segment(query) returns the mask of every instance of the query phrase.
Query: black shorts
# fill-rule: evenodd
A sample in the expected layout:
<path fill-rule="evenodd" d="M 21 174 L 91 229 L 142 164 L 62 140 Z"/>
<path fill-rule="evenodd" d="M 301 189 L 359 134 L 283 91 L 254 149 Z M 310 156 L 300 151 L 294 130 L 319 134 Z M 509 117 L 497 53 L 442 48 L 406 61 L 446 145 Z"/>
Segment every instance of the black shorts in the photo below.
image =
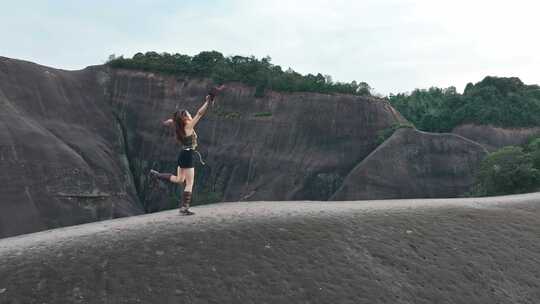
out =
<path fill-rule="evenodd" d="M 193 150 L 186 150 L 182 149 L 178 155 L 177 161 L 177 165 L 181 168 L 194 168 L 193 161 Z"/>

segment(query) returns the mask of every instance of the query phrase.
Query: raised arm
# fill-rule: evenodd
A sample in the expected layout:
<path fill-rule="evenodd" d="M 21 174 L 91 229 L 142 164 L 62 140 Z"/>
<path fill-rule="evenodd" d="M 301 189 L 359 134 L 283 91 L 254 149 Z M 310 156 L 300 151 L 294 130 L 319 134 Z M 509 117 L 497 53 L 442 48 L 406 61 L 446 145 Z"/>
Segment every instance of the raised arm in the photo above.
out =
<path fill-rule="evenodd" d="M 225 87 L 225 85 L 221 85 L 213 88 L 205 98 L 205 102 L 204 103 L 197 112 L 188 126 L 188 127 L 193 128 L 199 121 L 206 112 L 209 106 L 209 103 L 212 102 L 212 106 L 214 104 L 214 100 L 217 94 L 222 91 Z"/>
<path fill-rule="evenodd" d="M 189 124 L 189 127 L 193 128 L 199 121 L 204 115 L 207 111 L 209 104 L 210 100 L 211 102 L 211 97 L 212 96 L 208 95 L 205 97 L 205 101 L 204 103 L 199 109 Z"/>

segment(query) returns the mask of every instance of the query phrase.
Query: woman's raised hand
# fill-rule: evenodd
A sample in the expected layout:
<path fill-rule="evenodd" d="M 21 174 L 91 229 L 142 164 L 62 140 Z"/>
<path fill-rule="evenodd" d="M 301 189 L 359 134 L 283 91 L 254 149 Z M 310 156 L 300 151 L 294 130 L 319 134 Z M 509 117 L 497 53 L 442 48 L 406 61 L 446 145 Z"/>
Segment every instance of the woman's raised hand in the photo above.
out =
<path fill-rule="evenodd" d="M 225 87 L 226 86 L 222 84 L 222 85 L 214 87 L 215 88 L 211 89 L 209 93 L 206 97 L 206 101 L 212 101 L 212 106 L 214 103 L 215 98 L 218 94 L 218 93 L 222 91 Z"/>
<path fill-rule="evenodd" d="M 173 123 L 173 119 L 168 119 L 164 121 L 161 123 L 165 126 L 171 126 Z"/>
<path fill-rule="evenodd" d="M 216 88 L 217 91 L 222 91 L 226 86 L 223 84 L 217 87 Z"/>

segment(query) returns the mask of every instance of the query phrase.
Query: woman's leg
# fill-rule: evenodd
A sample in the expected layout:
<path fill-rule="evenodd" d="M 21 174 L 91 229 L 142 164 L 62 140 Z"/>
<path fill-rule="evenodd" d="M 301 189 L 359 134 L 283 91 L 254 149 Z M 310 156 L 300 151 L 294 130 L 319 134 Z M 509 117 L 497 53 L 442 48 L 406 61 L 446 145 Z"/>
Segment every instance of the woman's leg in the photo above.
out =
<path fill-rule="evenodd" d="M 181 170 L 183 175 L 185 179 L 186 185 L 184 189 L 184 191 L 192 192 L 193 187 L 194 183 L 194 179 L 195 169 L 193 168 L 182 168 Z"/>
<path fill-rule="evenodd" d="M 182 169 L 178 166 L 177 169 L 177 175 L 172 177 L 171 180 L 171 181 L 175 183 L 180 184 L 184 183 L 185 179 L 186 179 Z"/>
<path fill-rule="evenodd" d="M 192 193 L 194 181 L 194 168 L 181 168 L 182 174 L 185 178 L 185 184 L 186 184 L 184 189 L 181 208 L 180 207 L 180 212 L 186 214 L 194 214 L 189 211 L 188 210 L 191 204 L 192 198 Z"/>
<path fill-rule="evenodd" d="M 177 166 L 177 174 L 176 176 L 172 174 L 168 173 L 159 173 L 159 172 L 152 169 L 150 172 L 152 175 L 160 179 L 174 183 L 181 184 L 185 181 L 185 176 L 181 175 L 181 168 Z"/>
<path fill-rule="evenodd" d="M 173 181 L 171 179 L 174 175 L 167 173 L 161 173 L 155 170 L 151 169 L 150 172 L 151 176 L 152 176 L 159 179 L 167 181 Z"/>

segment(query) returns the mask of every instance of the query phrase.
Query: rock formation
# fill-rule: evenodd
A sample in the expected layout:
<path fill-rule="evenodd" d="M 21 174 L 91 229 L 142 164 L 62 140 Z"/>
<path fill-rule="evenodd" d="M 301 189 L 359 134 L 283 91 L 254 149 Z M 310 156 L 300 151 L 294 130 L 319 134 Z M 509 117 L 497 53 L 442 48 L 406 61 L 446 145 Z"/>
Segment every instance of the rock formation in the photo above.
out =
<path fill-rule="evenodd" d="M 102 68 L 95 67 L 77 71 L 66 71 L 50 68 L 27 62 L 0 57 L 0 237 L 99 220 L 142 213 L 125 155 L 122 135 L 105 94 L 103 85 L 98 79 L 107 77 Z"/>
<path fill-rule="evenodd" d="M 194 113 L 202 103 L 204 96 L 213 85 L 209 80 L 95 66 L 79 71 L 65 71 L 0 56 L 0 185 L 0 237 L 172 208 L 176 206 L 180 191 L 178 186 L 150 182 L 147 174 L 150 168 L 175 173 L 177 148 L 171 131 L 160 123 L 171 116 L 176 109 L 185 108 Z M 479 146 L 458 136 L 432 135 L 414 131 L 399 131 L 377 150 L 379 135 L 407 121 L 383 99 L 336 94 L 266 92 L 262 98 L 255 97 L 255 89 L 238 83 L 227 83 L 228 87 L 197 128 L 200 139 L 200 150 L 206 162 L 204 166 L 197 162 L 194 200 L 197 205 L 221 201 L 288 200 L 314 200 L 401 197 L 442 197 L 462 195 L 471 183 L 473 169 L 485 153 Z"/>
<path fill-rule="evenodd" d="M 400 128 L 394 134 L 354 168 L 345 179 L 342 185 L 331 198 L 332 200 L 367 199 L 396 198 L 449 197 L 456 197 L 466 193 L 473 182 L 474 172 L 487 153 L 486 149 L 477 143 L 454 134 L 446 133 L 428 133 L 409 128 Z"/>
<path fill-rule="evenodd" d="M 465 124 L 457 127 L 452 130 L 452 133 L 458 134 L 462 136 L 477 142 L 483 145 L 491 152 L 496 150 L 505 146 L 517 146 L 525 144 L 531 136 L 540 135 L 540 128 L 536 127 L 532 128 L 504 128 L 487 125 L 481 125 Z"/>
<path fill-rule="evenodd" d="M 349 171 L 376 147 L 377 133 L 405 120 L 384 100 L 343 95 L 330 95 L 307 93 L 289 94 L 270 92 L 263 98 L 254 98 L 254 89 L 243 85 L 231 83 L 197 128 L 200 141 L 200 149 L 207 163 L 206 167 L 197 164 L 196 201 L 203 202 L 208 201 L 206 194 L 211 193 L 221 201 L 256 200 L 326 200 L 333 194 Z M 171 204 L 163 195 L 167 190 L 152 188 L 146 177 L 146 172 L 151 168 L 175 172 L 177 151 L 172 133 L 161 126 L 161 121 L 170 117 L 176 108 L 185 108 L 194 113 L 201 104 L 210 84 L 205 80 L 176 78 L 172 76 L 122 70 L 114 70 L 111 79 L 111 93 L 114 108 L 125 127 L 130 159 L 141 199 L 152 209 L 164 209 L 165 205 L 153 205 L 157 202 Z"/>
<path fill-rule="evenodd" d="M 540 249 L 540 193 L 523 195 L 485 198 L 346 202 L 249 202 L 195 206 L 196 217 L 180 217 L 175 210 L 59 229 L 0 240 L 0 303 L 373 303 L 447 303 L 462 304 L 521 303 L 534 304 L 540 297 L 540 264 L 538 260 Z"/>

